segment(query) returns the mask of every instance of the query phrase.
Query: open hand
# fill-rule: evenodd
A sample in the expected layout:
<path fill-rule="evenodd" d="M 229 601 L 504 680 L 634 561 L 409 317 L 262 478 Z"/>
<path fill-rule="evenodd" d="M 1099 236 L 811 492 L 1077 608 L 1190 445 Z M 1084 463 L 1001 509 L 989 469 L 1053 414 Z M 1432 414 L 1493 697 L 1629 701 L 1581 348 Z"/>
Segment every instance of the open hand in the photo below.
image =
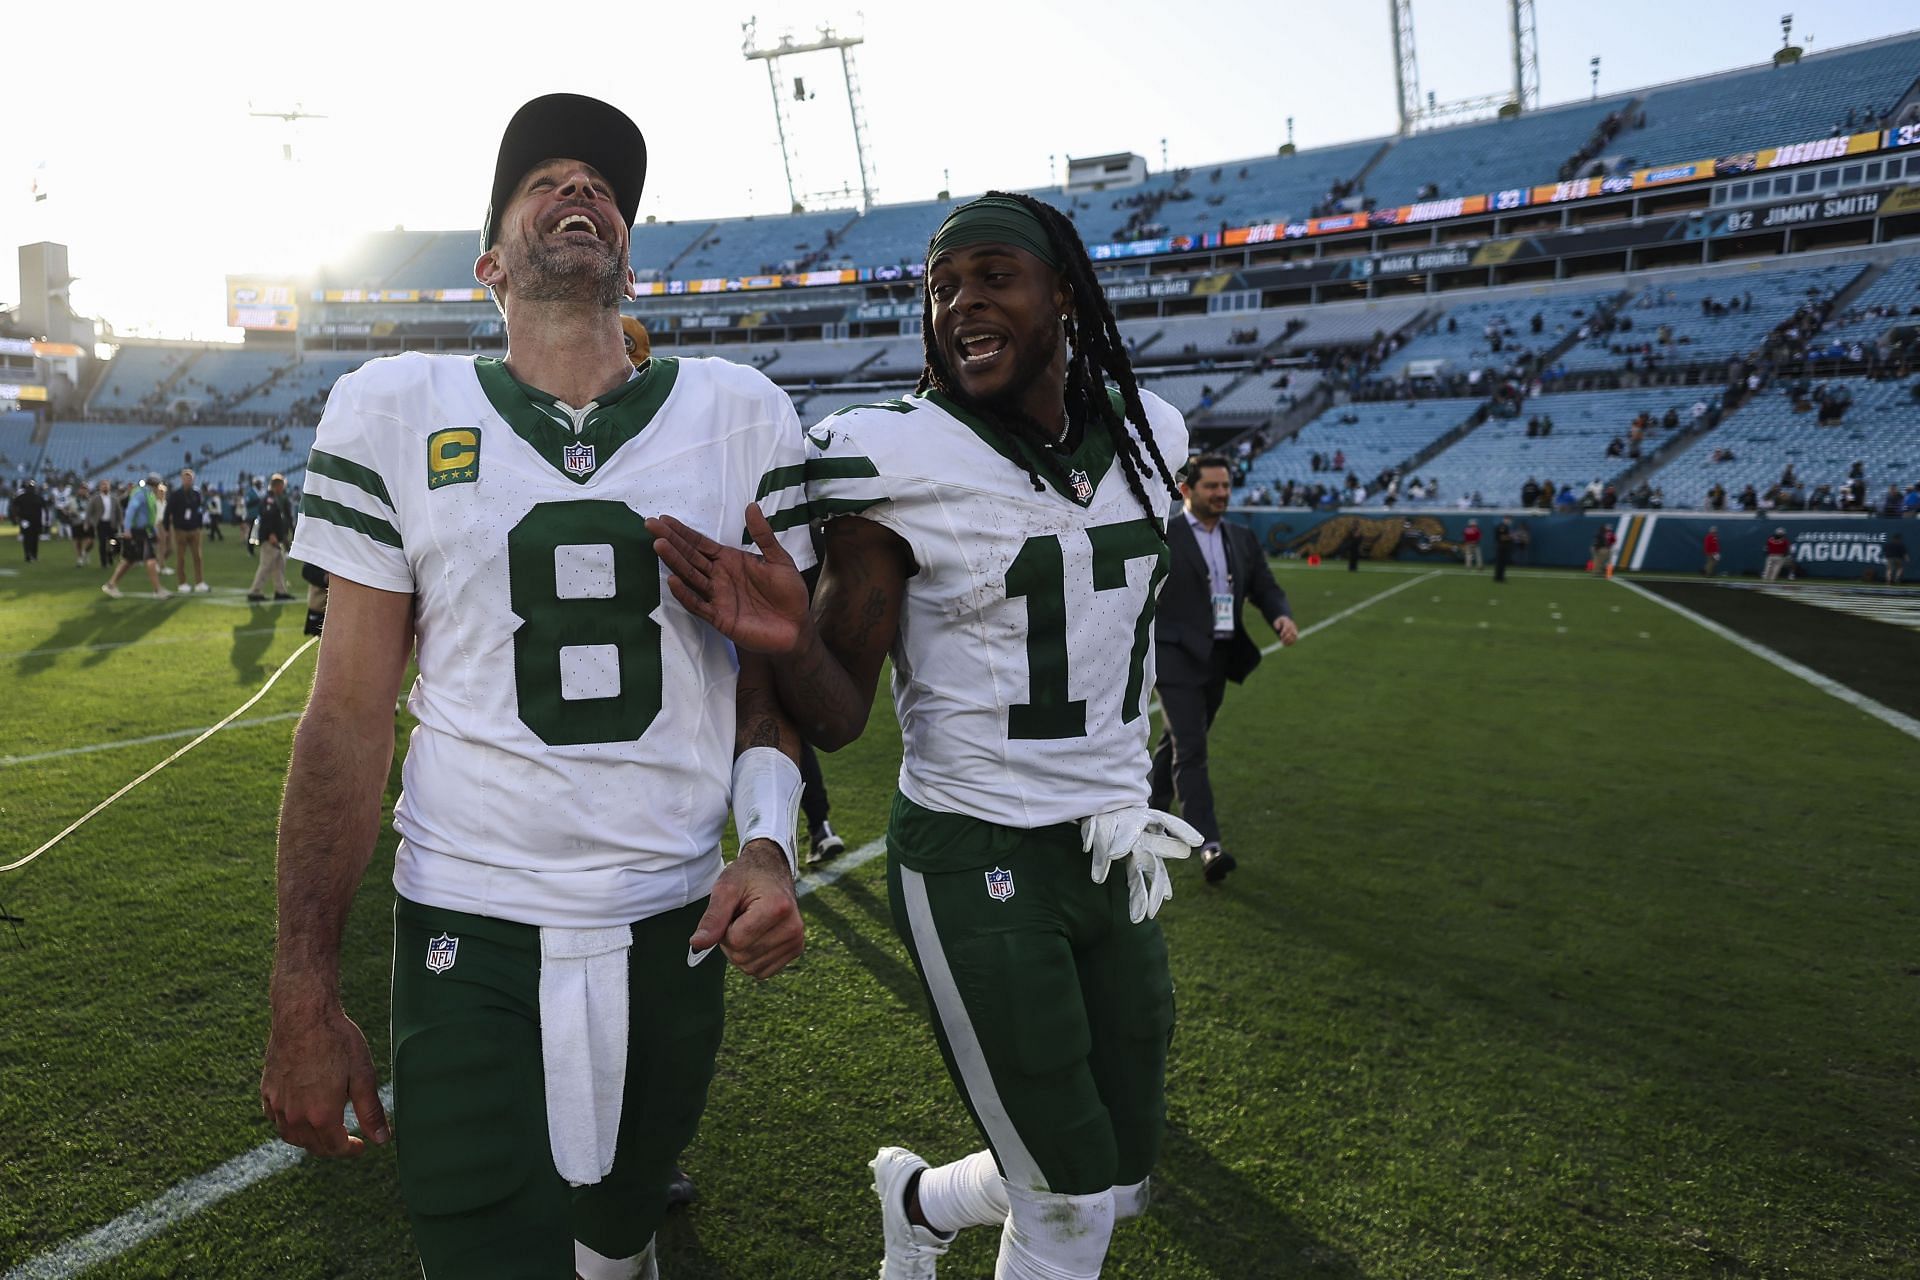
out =
<path fill-rule="evenodd" d="M 760 554 L 722 545 L 667 514 L 646 520 L 646 527 L 655 535 L 654 550 L 670 571 L 669 588 L 681 605 L 744 649 L 777 656 L 797 650 L 808 623 L 808 594 L 805 583 L 756 503 L 746 508 L 746 527 Z"/>

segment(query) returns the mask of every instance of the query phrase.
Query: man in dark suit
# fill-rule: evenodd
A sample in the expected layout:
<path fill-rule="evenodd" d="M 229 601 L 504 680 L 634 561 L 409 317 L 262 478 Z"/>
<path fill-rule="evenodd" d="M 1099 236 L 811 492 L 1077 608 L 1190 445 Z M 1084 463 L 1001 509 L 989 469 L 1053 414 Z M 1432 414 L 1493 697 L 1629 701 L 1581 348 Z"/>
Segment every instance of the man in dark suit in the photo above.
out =
<path fill-rule="evenodd" d="M 1249 598 L 1286 646 L 1299 639 L 1286 595 L 1274 580 L 1252 530 L 1223 520 L 1230 496 L 1230 464 L 1223 456 L 1209 454 L 1193 459 L 1184 470 L 1181 488 L 1186 507 L 1169 522 L 1170 569 L 1159 599 L 1155 625 L 1157 690 L 1163 709 L 1163 732 L 1153 758 L 1151 806 L 1168 811 L 1173 794 L 1179 797 L 1183 818 L 1203 834 L 1202 863 L 1207 881 L 1219 882 L 1237 863 L 1222 847 L 1208 774 L 1207 734 L 1223 699 L 1226 681 L 1242 682 L 1261 660 L 1260 648 L 1244 629 L 1243 607 Z"/>

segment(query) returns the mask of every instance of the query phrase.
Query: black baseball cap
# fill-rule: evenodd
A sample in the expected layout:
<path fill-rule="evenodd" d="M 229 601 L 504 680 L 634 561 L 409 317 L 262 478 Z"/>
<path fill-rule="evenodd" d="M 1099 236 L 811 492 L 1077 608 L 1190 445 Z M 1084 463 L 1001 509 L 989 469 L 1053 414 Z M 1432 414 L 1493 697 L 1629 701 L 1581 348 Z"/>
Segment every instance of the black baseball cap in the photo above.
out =
<path fill-rule="evenodd" d="M 577 159 L 592 165 L 611 184 L 617 205 L 630 229 L 636 219 L 647 168 L 646 142 L 636 124 L 616 107 L 595 98 L 569 93 L 555 93 L 536 98 L 523 105 L 508 123 L 501 142 L 482 237 L 482 250 L 492 248 L 496 224 L 520 179 L 534 166 L 553 158 Z"/>

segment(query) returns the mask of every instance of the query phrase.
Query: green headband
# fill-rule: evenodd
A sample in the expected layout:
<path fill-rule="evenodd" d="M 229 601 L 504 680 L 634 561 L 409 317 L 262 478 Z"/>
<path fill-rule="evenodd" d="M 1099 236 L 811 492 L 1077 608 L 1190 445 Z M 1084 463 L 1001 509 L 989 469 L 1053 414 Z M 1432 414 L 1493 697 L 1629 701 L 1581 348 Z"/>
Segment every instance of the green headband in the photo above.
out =
<path fill-rule="evenodd" d="M 1056 270 L 1061 269 L 1058 256 L 1040 219 L 1020 201 L 1006 196 L 989 195 L 960 206 L 951 212 L 933 236 L 927 251 L 926 262 L 930 265 L 943 253 L 961 246 L 985 243 L 1003 243 L 1023 249 Z"/>

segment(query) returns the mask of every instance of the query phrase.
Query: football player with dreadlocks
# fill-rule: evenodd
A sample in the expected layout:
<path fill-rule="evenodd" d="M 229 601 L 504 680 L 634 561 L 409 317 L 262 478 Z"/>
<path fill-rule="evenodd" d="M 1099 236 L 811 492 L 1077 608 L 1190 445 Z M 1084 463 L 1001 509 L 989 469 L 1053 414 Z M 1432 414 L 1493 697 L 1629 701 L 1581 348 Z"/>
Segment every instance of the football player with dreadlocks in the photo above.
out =
<path fill-rule="evenodd" d="M 973 1224 L 1001 1226 L 1000 1280 L 1081 1280 L 1099 1275 L 1115 1221 L 1142 1211 L 1164 1124 L 1164 1073 L 1174 1011 L 1165 945 L 1154 913 L 1172 892 L 1165 860 L 1187 856 L 1200 834 L 1148 806 L 1147 700 L 1154 683 L 1151 620 L 1166 566 L 1165 519 L 1178 500 L 1166 459 L 1184 460 L 1188 436 L 1180 413 L 1138 386 L 1080 237 L 1059 211 L 1026 196 L 994 193 L 952 211 L 928 245 L 923 333 L 926 362 L 914 395 L 837 413 L 808 433 L 807 504 L 768 521 L 749 506 L 746 523 L 761 556 L 723 547 L 668 518 L 650 522 L 676 598 L 744 648 L 772 655 L 782 702 L 813 743 L 834 750 L 864 730 L 882 663 L 889 655 L 905 753 L 887 837 L 892 914 L 926 988 L 940 1050 L 988 1148 L 937 1169 L 904 1148 L 884 1147 L 872 1163 L 886 1240 L 883 1280 L 930 1277 L 956 1231 Z M 776 542 L 777 530 L 807 516 L 826 517 L 824 567 L 813 603 Z"/>

